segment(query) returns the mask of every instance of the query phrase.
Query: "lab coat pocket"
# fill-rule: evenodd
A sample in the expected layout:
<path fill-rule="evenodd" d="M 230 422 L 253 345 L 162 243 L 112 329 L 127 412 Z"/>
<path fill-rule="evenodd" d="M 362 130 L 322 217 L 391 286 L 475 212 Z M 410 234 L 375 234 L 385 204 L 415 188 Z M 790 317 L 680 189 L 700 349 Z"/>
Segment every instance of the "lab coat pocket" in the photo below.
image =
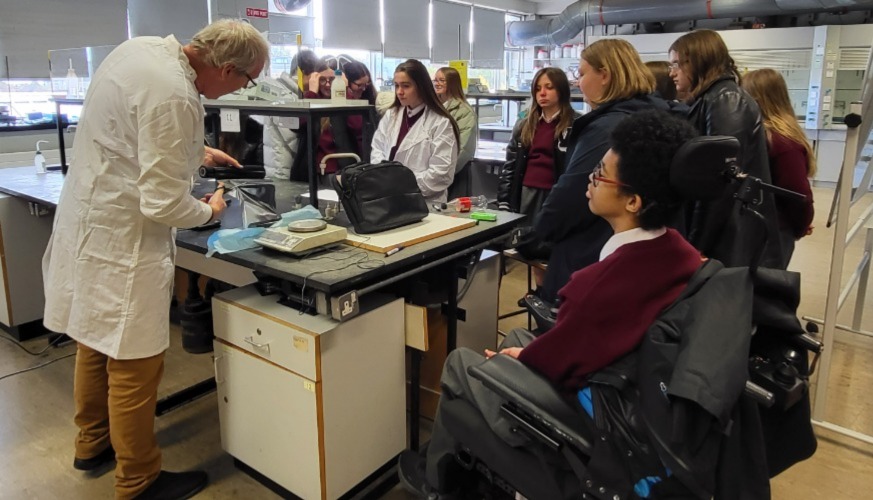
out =
<path fill-rule="evenodd" d="M 416 156 L 420 156 L 424 157 L 425 147 L 428 153 L 430 149 L 429 145 L 431 141 L 430 137 L 425 133 L 421 131 L 415 131 L 418 133 L 411 132 L 405 137 L 398 151 L 398 153 L 402 151 L 416 150 Z"/>
<path fill-rule="evenodd" d="M 102 263 L 125 267 L 132 265 L 134 256 L 131 248 L 134 241 L 138 240 L 133 233 L 131 226 L 108 227 L 103 225 L 91 224 L 85 231 L 79 243 L 76 254 L 77 260 L 89 262 L 93 264 Z"/>
<path fill-rule="evenodd" d="M 421 137 L 417 142 L 410 146 L 403 156 L 405 165 L 417 173 L 425 172 L 428 168 L 434 153 L 432 140 L 428 137 Z"/>

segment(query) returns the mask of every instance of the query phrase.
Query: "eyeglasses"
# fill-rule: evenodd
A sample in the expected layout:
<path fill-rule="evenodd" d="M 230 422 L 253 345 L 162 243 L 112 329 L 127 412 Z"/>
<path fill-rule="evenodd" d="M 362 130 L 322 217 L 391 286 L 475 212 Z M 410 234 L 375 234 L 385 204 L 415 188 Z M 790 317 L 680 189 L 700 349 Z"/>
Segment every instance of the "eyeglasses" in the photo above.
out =
<path fill-rule="evenodd" d="M 352 85 L 357 89 L 362 90 L 367 88 L 370 84 L 370 82 L 359 83 L 357 82 L 351 82 L 351 86 Z"/>
<path fill-rule="evenodd" d="M 436 79 L 432 80 L 433 85 L 434 84 L 438 84 L 445 85 L 446 81 L 445 79 Z"/>
<path fill-rule="evenodd" d="M 245 90 L 256 88 L 257 84 L 254 80 L 245 70 L 239 72 L 246 77 L 248 81 L 244 87 L 242 88 L 247 89 Z"/>
<path fill-rule="evenodd" d="M 598 187 L 601 182 L 622 187 L 629 189 L 633 189 L 630 185 L 611 179 L 606 178 L 601 175 L 604 165 L 602 159 L 592 172 L 591 177 L 591 181 L 594 187 Z"/>
<path fill-rule="evenodd" d="M 671 62 L 669 63 L 669 67 L 671 71 L 678 70 L 680 69 L 680 62 L 678 61 L 674 61 L 676 62 Z"/>
<path fill-rule="evenodd" d="M 319 85 L 331 85 L 335 79 L 335 78 L 336 77 L 333 76 L 329 77 L 319 77 Z"/>

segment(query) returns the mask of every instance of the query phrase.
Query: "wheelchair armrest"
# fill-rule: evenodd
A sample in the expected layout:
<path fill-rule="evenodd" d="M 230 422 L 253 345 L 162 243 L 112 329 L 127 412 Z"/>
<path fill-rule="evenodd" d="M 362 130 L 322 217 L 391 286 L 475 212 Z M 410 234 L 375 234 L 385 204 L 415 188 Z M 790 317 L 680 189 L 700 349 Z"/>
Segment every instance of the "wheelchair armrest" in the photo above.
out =
<path fill-rule="evenodd" d="M 582 419 L 587 418 L 584 413 L 570 405 L 552 385 L 549 381 L 514 358 L 503 355 L 496 355 L 480 364 L 469 367 L 468 372 L 472 377 L 481 381 L 483 385 L 503 398 L 533 421 L 528 423 L 584 452 L 592 449 L 591 440 Z"/>

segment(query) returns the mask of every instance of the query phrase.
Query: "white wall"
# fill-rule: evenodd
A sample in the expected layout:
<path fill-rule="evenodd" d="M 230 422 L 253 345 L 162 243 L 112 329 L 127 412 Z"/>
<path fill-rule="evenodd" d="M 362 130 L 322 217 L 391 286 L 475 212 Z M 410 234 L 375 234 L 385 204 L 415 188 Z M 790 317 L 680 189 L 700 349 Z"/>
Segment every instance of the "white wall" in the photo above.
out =
<path fill-rule="evenodd" d="M 520 13 L 536 13 L 539 6 L 536 1 L 524 0 L 458 0 L 462 3 L 471 3 L 481 7 L 489 7 L 508 10 Z"/>
<path fill-rule="evenodd" d="M 536 0 L 537 3 L 535 13 L 539 15 L 546 15 L 557 14 L 561 12 L 569 5 L 576 2 L 578 0 Z"/>

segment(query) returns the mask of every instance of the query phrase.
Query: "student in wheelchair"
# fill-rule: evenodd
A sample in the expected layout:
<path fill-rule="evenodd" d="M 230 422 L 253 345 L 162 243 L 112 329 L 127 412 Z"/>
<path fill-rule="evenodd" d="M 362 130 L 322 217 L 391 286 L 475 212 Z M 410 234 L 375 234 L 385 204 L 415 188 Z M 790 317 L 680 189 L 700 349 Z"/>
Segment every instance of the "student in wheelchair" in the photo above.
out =
<path fill-rule="evenodd" d="M 624 364 L 661 313 L 673 304 L 702 267 L 711 275 L 723 267 L 717 262 L 706 263 L 702 255 L 674 230 L 665 227 L 683 202 L 670 183 L 670 166 L 678 149 L 697 134 L 688 123 L 658 110 L 635 113 L 619 124 L 610 136 L 610 148 L 590 177 L 585 200 L 593 213 L 605 219 L 615 232 L 600 254 L 600 261 L 574 273 L 569 283 L 559 293 L 561 301 L 555 326 L 537 338 L 524 329 L 512 330 L 497 352 L 485 351 L 486 358 L 510 356 L 541 375 L 579 410 L 578 420 L 583 420 L 582 410 L 599 423 L 605 416 L 594 413 L 603 406 L 592 400 L 590 376 L 614 364 Z M 462 446 L 446 425 L 446 406 L 460 399 L 476 409 L 490 431 L 481 433 L 495 436 L 513 450 L 533 445 L 526 434 L 513 431 L 515 426 L 501 410 L 503 399 L 468 374 L 468 368 L 483 364 L 484 356 L 471 350 L 459 349 L 449 354 L 442 374 L 442 395 L 430 443 L 424 452 L 405 451 L 399 459 L 399 474 L 406 488 L 433 499 L 459 492 L 461 469 L 455 459 Z M 649 443 L 631 443 L 647 457 L 635 461 L 639 482 L 634 478 L 627 489 L 602 488 L 603 498 L 630 498 L 666 495 L 678 492 L 692 499 L 713 485 L 697 485 L 694 494 L 671 475 L 670 468 L 685 471 L 681 458 L 665 467 Z M 713 421 L 731 420 L 726 416 L 742 392 L 749 342 L 741 333 L 735 346 L 724 351 L 707 353 L 714 367 L 728 370 L 716 375 L 735 379 L 725 384 L 725 394 L 706 394 L 695 401 L 718 416 Z M 721 316 L 719 334 L 726 330 L 751 331 L 751 285 L 747 274 L 737 269 L 731 280 L 721 282 L 726 310 L 747 310 L 735 318 Z M 521 476 L 540 474 L 554 465 L 534 449 L 530 469 Z M 686 378 L 689 393 L 707 389 Z M 683 429 L 683 432 L 702 433 L 709 429 Z M 664 384 L 658 397 L 669 398 Z M 730 357 L 730 362 L 721 363 L 720 356 Z M 711 441 L 696 441 L 711 446 Z M 628 428 L 640 423 L 630 422 Z"/>

